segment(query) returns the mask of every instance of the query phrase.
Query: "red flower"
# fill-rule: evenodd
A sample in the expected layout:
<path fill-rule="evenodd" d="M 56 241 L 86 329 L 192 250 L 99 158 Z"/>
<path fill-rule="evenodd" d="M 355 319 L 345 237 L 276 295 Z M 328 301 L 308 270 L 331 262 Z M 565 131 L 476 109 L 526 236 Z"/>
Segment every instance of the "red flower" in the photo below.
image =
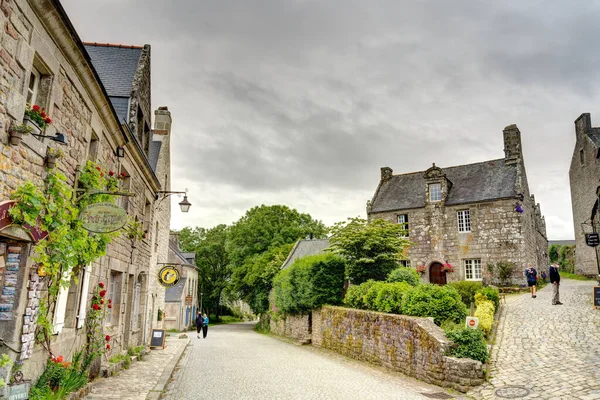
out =
<path fill-rule="evenodd" d="M 65 360 L 64 359 L 63 356 L 59 356 L 58 358 L 57 356 L 56 362 L 61 363 Z"/>
<path fill-rule="evenodd" d="M 107 350 L 110 350 L 111 348 L 110 344 L 107 344 L 106 347 Z"/>
<path fill-rule="evenodd" d="M 105 287 L 103 283 L 101 282 L 100 281 L 98 285 L 100 288 L 104 288 Z"/>
<path fill-rule="evenodd" d="M 106 295 L 106 290 L 103 290 L 99 292 L 99 294 L 102 298 L 103 297 Z"/>
<path fill-rule="evenodd" d="M 92 307 L 94 310 L 99 310 L 100 308 L 98 304 L 93 304 Z"/>
<path fill-rule="evenodd" d="M 98 166 L 97 165 L 96 170 L 101 171 L 101 168 Z"/>
<path fill-rule="evenodd" d="M 41 111 L 43 112 L 40 113 L 43 118 L 46 118 L 48 116 L 44 113 L 46 112 Z"/>
<path fill-rule="evenodd" d="M 112 304 L 109 303 L 107 306 L 108 308 L 112 308 Z"/>
<path fill-rule="evenodd" d="M 112 299 L 108 299 L 109 304 L 112 303 Z"/>
<path fill-rule="evenodd" d="M 48 118 L 45 118 L 44 122 L 47 124 L 51 124 L 52 122 L 51 118 L 47 117 Z"/>
<path fill-rule="evenodd" d="M 114 172 L 113 171 L 109 171 L 109 176 L 112 176 L 110 177 L 114 176 Z"/>
<path fill-rule="evenodd" d="M 106 335 L 105 338 L 105 339 L 107 342 L 110 341 L 111 338 L 110 335 Z"/>
<path fill-rule="evenodd" d="M 102 298 L 100 301 L 100 304 L 104 304 L 104 300 Z"/>
<path fill-rule="evenodd" d="M 33 111 L 38 111 L 40 110 L 40 106 L 38 105 L 33 105 L 32 108 Z"/>
<path fill-rule="evenodd" d="M 104 173 L 102 171 L 100 174 L 101 177 L 104 177 Z"/>

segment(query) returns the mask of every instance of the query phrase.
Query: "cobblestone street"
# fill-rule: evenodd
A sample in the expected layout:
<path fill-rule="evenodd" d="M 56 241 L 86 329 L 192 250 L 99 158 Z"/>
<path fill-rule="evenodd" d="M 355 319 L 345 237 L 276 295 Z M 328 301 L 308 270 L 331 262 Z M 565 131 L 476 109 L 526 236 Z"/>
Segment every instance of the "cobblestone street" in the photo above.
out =
<path fill-rule="evenodd" d="M 501 320 L 492 357 L 493 361 L 490 374 L 490 382 L 470 393 L 475 399 L 494 399 L 503 398 L 495 394 L 497 389 L 504 388 L 505 398 L 574 399 L 600 399 L 600 341 L 598 337 L 600 330 L 600 312 L 592 308 L 592 287 L 598 283 L 591 281 L 577 281 L 564 279 L 561 283 L 561 300 L 565 305 L 551 305 L 552 284 L 539 291 L 535 300 L 529 295 L 509 296 L 501 316 Z M 506 388 L 509 386 L 520 386 L 521 388 Z"/>
<path fill-rule="evenodd" d="M 423 394 L 436 394 L 444 396 L 435 398 L 452 398 L 441 389 L 397 374 L 391 374 L 310 346 L 299 346 L 254 332 L 250 323 L 210 327 L 207 340 L 190 335 L 193 340 L 185 353 L 165 397 L 172 400 L 191 399 L 287 399 L 377 399 L 428 399 Z"/>

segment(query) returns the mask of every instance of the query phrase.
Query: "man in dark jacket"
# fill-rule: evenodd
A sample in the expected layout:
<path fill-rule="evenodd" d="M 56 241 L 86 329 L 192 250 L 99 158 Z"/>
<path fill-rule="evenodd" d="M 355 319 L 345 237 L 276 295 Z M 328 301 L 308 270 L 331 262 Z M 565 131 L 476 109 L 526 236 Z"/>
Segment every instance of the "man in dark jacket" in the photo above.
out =
<path fill-rule="evenodd" d="M 559 264 L 556 262 L 550 266 L 549 271 L 550 282 L 552 283 L 553 287 L 553 292 L 552 305 L 560 305 L 564 304 L 560 302 L 559 297 L 560 276 L 559 271 Z"/>
<path fill-rule="evenodd" d="M 204 324 L 204 319 L 200 310 L 198 313 L 195 322 L 196 327 L 197 331 L 197 338 L 200 338 L 200 331 L 201 331 Z"/>

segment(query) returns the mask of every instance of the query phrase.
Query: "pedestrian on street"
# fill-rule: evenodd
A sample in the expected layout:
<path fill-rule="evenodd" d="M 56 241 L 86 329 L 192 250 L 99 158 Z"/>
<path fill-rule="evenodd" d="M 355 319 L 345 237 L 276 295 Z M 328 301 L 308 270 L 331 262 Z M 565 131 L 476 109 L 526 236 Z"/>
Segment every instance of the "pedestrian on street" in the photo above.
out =
<path fill-rule="evenodd" d="M 200 336 L 200 330 L 203 328 L 204 324 L 204 318 L 202 315 L 201 311 L 198 311 L 198 313 L 195 322 L 196 327 L 197 331 L 197 338 L 201 337 Z"/>
<path fill-rule="evenodd" d="M 208 326 L 209 322 L 209 319 L 205 312 L 203 319 L 203 323 L 202 327 L 203 333 L 203 338 L 205 339 L 207 335 Z"/>
<path fill-rule="evenodd" d="M 529 265 L 527 269 L 525 270 L 525 274 L 527 281 L 527 283 L 530 288 L 532 296 L 532 298 L 536 298 L 536 289 L 537 277 L 537 273 L 536 269 Z"/>
<path fill-rule="evenodd" d="M 553 286 L 553 292 L 552 305 L 561 305 L 564 304 L 560 302 L 559 297 L 560 276 L 559 271 L 559 264 L 556 262 L 549 267 L 550 281 Z"/>

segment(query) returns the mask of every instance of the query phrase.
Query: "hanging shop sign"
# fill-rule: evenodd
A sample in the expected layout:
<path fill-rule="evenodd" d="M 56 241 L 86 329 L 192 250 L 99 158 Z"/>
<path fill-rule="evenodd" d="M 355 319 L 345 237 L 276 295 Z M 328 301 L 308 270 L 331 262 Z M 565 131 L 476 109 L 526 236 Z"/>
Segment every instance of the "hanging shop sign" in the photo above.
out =
<path fill-rule="evenodd" d="M 114 232 L 122 228 L 127 222 L 127 214 L 124 209 L 112 203 L 106 202 L 101 202 L 87 206 L 80 214 L 79 218 L 82 222 L 83 228 L 91 232 L 98 233 L 109 233 Z"/>
<path fill-rule="evenodd" d="M 599 245 L 600 243 L 600 235 L 597 233 L 588 233 L 586 234 L 585 235 L 586 245 L 591 247 L 595 247 Z"/>
<path fill-rule="evenodd" d="M 7 228 L 13 225 L 13 222 L 10 216 L 9 211 L 17 202 L 11 200 L 7 201 L 0 202 L 0 230 Z M 33 227 L 33 226 L 24 223 L 23 227 L 27 232 L 32 239 L 32 241 L 36 243 L 48 236 L 48 232 L 44 231 L 38 226 Z"/>
<path fill-rule="evenodd" d="M 180 273 L 176 266 L 168 265 L 161 268 L 158 274 L 158 281 L 162 286 L 167 287 L 171 287 L 175 286 L 179 283 L 180 279 Z"/>

